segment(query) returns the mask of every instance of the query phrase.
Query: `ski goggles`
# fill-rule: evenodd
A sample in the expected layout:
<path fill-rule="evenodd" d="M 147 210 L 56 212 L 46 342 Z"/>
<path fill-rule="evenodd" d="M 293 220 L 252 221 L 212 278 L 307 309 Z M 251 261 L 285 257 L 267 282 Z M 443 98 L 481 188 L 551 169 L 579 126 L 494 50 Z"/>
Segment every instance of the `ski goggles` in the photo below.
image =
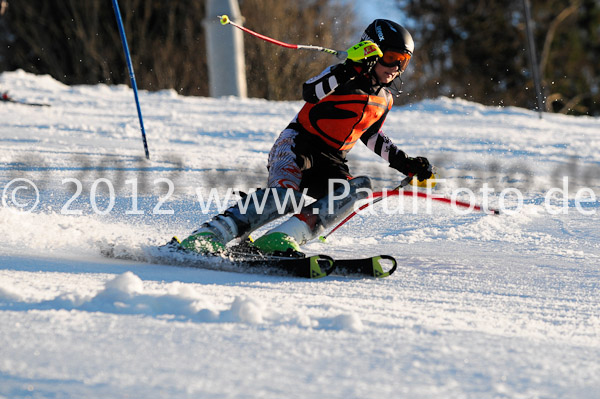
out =
<path fill-rule="evenodd" d="M 411 58 L 411 55 L 407 53 L 394 50 L 387 50 L 383 52 L 383 55 L 378 61 L 380 64 L 386 67 L 391 67 L 398 66 L 400 72 L 403 72 L 406 68 Z"/>

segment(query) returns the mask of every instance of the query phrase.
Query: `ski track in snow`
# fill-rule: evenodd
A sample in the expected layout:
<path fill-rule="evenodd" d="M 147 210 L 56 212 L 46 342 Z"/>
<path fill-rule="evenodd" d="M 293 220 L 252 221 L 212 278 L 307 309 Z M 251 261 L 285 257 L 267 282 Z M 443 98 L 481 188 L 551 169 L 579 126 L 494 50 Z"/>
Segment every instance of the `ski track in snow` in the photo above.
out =
<path fill-rule="evenodd" d="M 244 191 L 264 185 L 266 157 L 273 142 L 302 103 L 229 98 L 187 98 L 170 91 L 140 93 L 152 161 L 145 161 L 132 91 L 125 86 L 66 86 L 50 78 L 17 71 L 0 74 L 0 87 L 23 101 L 50 103 L 52 107 L 31 107 L 10 103 L 0 103 L 0 188 L 3 199 L 0 215 L 3 242 L 0 259 L 0 398 L 144 397 L 149 398 L 392 398 L 597 398 L 600 387 L 600 285 L 597 199 L 578 204 L 575 194 L 588 187 L 581 200 L 600 193 L 599 118 L 538 115 L 525 109 L 489 107 L 444 97 L 394 109 L 386 120 L 385 132 L 411 156 L 424 155 L 434 160 L 444 181 L 434 189 L 434 194 L 449 197 L 461 186 L 473 189 L 475 199 L 461 191 L 458 199 L 482 203 L 477 189 L 485 182 L 496 190 L 489 196 L 490 207 L 519 207 L 514 192 L 501 198 L 503 188 L 518 188 L 524 196 L 520 211 L 499 216 L 461 212 L 446 204 L 432 203 L 428 213 L 426 202 L 393 196 L 351 220 L 329 238 L 329 245 L 314 241 L 304 247 L 308 253 L 325 253 L 341 258 L 388 252 L 400 261 L 396 274 L 381 280 L 331 276 L 320 281 L 170 266 L 104 258 L 99 252 L 109 247 L 143 260 L 146 248 L 166 242 L 173 235 L 184 236 L 217 211 L 216 203 L 202 210 L 195 189 L 207 196 L 209 187 L 218 187 L 222 197 L 230 186 Z M 369 173 L 378 189 L 392 186 L 400 177 L 359 143 L 349 156 L 354 174 Z M 9 185 L 15 179 L 29 179 L 39 189 L 39 202 L 32 213 L 15 212 Z M 570 177 L 566 202 L 555 196 L 547 207 L 544 198 L 551 187 L 562 188 L 562 175 Z M 15 199 L 33 204 L 34 190 L 21 189 Z M 173 194 L 168 191 L 164 177 L 173 182 Z M 112 205 L 107 180 L 115 189 Z M 82 182 L 79 195 L 74 180 Z"/>

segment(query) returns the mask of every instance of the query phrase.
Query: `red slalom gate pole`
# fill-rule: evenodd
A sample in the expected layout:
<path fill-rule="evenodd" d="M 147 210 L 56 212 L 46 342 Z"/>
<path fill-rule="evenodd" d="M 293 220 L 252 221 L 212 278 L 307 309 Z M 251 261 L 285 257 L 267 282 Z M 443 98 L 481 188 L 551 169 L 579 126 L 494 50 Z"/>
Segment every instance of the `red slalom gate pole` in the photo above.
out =
<path fill-rule="evenodd" d="M 475 210 L 483 212 L 488 212 L 492 214 L 499 215 L 501 211 L 493 209 L 485 209 L 477 205 L 466 202 L 449 199 L 445 197 L 435 196 L 430 195 L 426 193 L 421 192 L 407 191 L 402 191 L 389 194 L 387 196 L 399 195 L 401 194 L 405 196 L 415 196 L 421 198 L 430 199 L 434 201 L 437 201 L 450 204 L 454 204 L 461 207 L 470 208 L 472 207 Z"/>
<path fill-rule="evenodd" d="M 501 211 L 494 209 L 485 209 L 477 205 L 462 201 L 453 200 L 445 197 L 429 195 L 429 194 L 417 191 L 406 191 L 401 189 L 412 181 L 412 176 L 404 179 L 398 187 L 393 190 L 385 192 L 383 191 L 373 193 L 372 198 L 375 198 L 372 202 L 364 204 L 350 214 L 339 223 L 330 231 L 326 234 L 319 237 L 322 242 L 325 242 L 328 237 L 361 211 L 366 208 L 388 197 L 401 195 L 410 196 L 427 199 L 467 208 L 471 208 L 477 211 L 488 212 L 492 214 L 499 215 Z"/>
<path fill-rule="evenodd" d="M 373 194 L 374 200 L 370 203 L 363 204 L 358 210 L 354 211 L 345 218 L 328 233 L 319 237 L 322 242 L 325 242 L 327 238 L 334 232 L 338 229 L 359 212 L 367 207 L 376 203 L 382 200 L 388 196 L 394 191 L 399 192 L 402 188 L 406 186 L 412 181 L 413 177 L 412 174 L 401 181 L 400 184 L 386 195 L 384 192 L 377 192 Z"/>

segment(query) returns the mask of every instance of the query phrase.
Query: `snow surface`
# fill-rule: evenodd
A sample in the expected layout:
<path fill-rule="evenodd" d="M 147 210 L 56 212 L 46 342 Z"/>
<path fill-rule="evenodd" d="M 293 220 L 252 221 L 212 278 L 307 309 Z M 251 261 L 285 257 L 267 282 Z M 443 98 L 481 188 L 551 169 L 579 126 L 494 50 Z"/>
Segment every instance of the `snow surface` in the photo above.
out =
<path fill-rule="evenodd" d="M 264 185 L 266 156 L 274 140 L 302 103 L 230 98 L 187 98 L 170 91 L 140 93 L 152 161 L 145 161 L 132 91 L 125 86 L 66 86 L 50 78 L 17 71 L 0 74 L 0 88 L 23 100 L 52 104 L 47 108 L 0 102 L 0 236 L 0 398 L 570 398 L 600 398 L 600 251 L 598 221 L 600 180 L 600 118 L 539 115 L 525 109 L 488 107 L 455 99 L 439 98 L 392 110 L 384 129 L 410 156 L 424 155 L 434 160 L 444 181 L 434 189 L 435 194 L 482 204 L 484 183 L 495 190 L 488 196 L 490 206 L 507 208 L 501 216 L 464 211 L 445 204 L 394 198 L 380 202 L 373 212 L 358 216 L 329 238 L 330 244 L 309 243 L 305 251 L 343 257 L 390 253 L 399 259 L 398 271 L 388 279 L 330 277 L 316 281 L 285 277 L 185 268 L 103 258 L 99 252 L 109 246 L 134 255 L 175 235 L 184 236 L 217 211 L 214 204 L 203 213 L 195 189 L 204 195 L 214 186 L 224 196 L 228 187 L 246 190 Z M 351 153 L 350 165 L 355 174 L 370 174 L 378 188 L 392 187 L 401 177 L 360 144 Z"/>

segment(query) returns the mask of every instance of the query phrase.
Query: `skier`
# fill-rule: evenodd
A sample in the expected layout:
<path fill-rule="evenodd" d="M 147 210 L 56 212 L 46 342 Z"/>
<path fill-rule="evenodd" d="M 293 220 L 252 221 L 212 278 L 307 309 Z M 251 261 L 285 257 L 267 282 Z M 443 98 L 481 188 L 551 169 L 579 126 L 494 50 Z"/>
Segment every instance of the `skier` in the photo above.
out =
<path fill-rule="evenodd" d="M 394 102 L 388 87 L 406 69 L 415 48 L 410 32 L 391 20 L 377 19 L 368 26 L 361 37 L 361 42 L 349 50 L 362 54 L 339 64 L 328 67 L 319 75 L 308 80 L 303 86 L 303 97 L 306 103 L 274 143 L 268 158 L 268 188 L 255 191 L 255 201 L 242 208 L 239 203 L 205 223 L 179 244 L 182 248 L 203 253 L 223 252 L 227 243 L 237 238 L 246 239 L 251 232 L 293 210 L 290 201 L 285 201 L 283 212 L 280 205 L 289 189 L 296 199 L 302 198 L 302 190 L 318 201 L 306 206 L 302 210 L 252 243 L 260 252 L 270 254 L 300 252 L 300 245 L 316 237 L 324 229 L 333 225 L 351 212 L 356 201 L 366 198 L 371 182 L 367 176 L 351 177 L 345 156 L 358 140 L 388 162 L 391 167 L 406 175 L 415 175 L 420 182 L 432 177 L 432 167 L 425 157 L 409 157 L 394 145 L 381 129 L 385 119 Z M 265 204 L 264 209 L 258 209 L 257 204 Z M 331 179 L 340 179 L 333 185 Z"/>

